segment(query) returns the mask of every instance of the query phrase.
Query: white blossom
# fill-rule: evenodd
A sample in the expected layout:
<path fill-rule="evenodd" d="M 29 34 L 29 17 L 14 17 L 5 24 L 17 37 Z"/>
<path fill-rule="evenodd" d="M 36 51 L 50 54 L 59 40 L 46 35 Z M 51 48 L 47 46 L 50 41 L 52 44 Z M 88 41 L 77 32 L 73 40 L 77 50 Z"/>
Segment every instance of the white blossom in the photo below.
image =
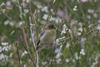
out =
<path fill-rule="evenodd" d="M 12 2 L 11 1 L 7 1 L 6 4 L 6 8 L 8 9 L 12 9 L 13 7 Z"/>
<path fill-rule="evenodd" d="M 100 23 L 100 19 L 99 18 L 98 23 Z"/>
<path fill-rule="evenodd" d="M 82 27 L 82 23 L 80 21 L 79 26 Z"/>
<path fill-rule="evenodd" d="M 100 31 L 100 24 L 98 24 L 96 28 L 96 29 Z"/>
<path fill-rule="evenodd" d="M 48 10 L 48 6 L 44 6 L 41 10 L 43 12 L 44 12 L 48 13 L 49 11 Z"/>
<path fill-rule="evenodd" d="M 75 5 L 73 9 L 73 11 L 77 11 L 77 6 Z"/>
<path fill-rule="evenodd" d="M 72 62 L 75 62 L 75 59 L 72 59 Z"/>
<path fill-rule="evenodd" d="M 86 38 L 82 37 L 80 40 L 81 47 L 84 47 L 84 43 L 85 45 Z"/>
<path fill-rule="evenodd" d="M 75 54 L 75 59 L 78 60 L 79 58 L 77 51 Z"/>
<path fill-rule="evenodd" d="M 59 59 L 56 60 L 57 63 L 60 63 L 61 61 L 60 57 Z"/>
<path fill-rule="evenodd" d="M 58 17 L 55 19 L 56 24 L 57 23 L 63 22 L 62 21 L 62 19 Z"/>
<path fill-rule="evenodd" d="M 3 46 L 1 49 L 0 47 L 0 52 L 5 51 L 9 51 L 11 49 L 11 45 L 7 45 Z"/>
<path fill-rule="evenodd" d="M 96 19 L 98 16 L 98 14 L 97 13 L 93 13 L 93 15 Z"/>
<path fill-rule="evenodd" d="M 8 25 L 10 22 L 11 21 L 7 20 L 4 22 L 4 25 Z"/>
<path fill-rule="evenodd" d="M 92 9 L 88 9 L 88 13 L 93 14 L 94 12 L 94 10 Z"/>
<path fill-rule="evenodd" d="M 4 1 L 3 3 L 0 4 L 0 7 L 5 5 Z"/>
<path fill-rule="evenodd" d="M 56 39 L 56 44 L 59 45 L 60 45 L 59 42 L 61 41 L 58 39 Z"/>
<path fill-rule="evenodd" d="M 24 0 L 28 3 L 31 1 L 29 0 Z"/>
<path fill-rule="evenodd" d="M 41 65 L 46 65 L 48 63 L 45 61 L 41 63 L 43 64 Z"/>
<path fill-rule="evenodd" d="M 81 32 L 77 32 L 77 35 L 80 36 L 81 34 Z"/>
<path fill-rule="evenodd" d="M 56 19 L 56 18 L 51 16 L 49 20 L 51 21 L 55 21 Z"/>
<path fill-rule="evenodd" d="M 29 53 L 26 51 L 24 51 L 21 55 L 22 58 L 24 56 Z"/>
<path fill-rule="evenodd" d="M 14 26 L 15 25 L 14 21 L 13 21 L 9 22 L 10 27 L 11 26 Z"/>
<path fill-rule="evenodd" d="M 61 50 L 58 48 L 56 50 L 55 48 L 55 53 L 60 53 Z"/>
<path fill-rule="evenodd" d="M 70 45 L 67 41 L 66 48 L 69 48 Z"/>
<path fill-rule="evenodd" d="M 83 3 L 88 2 L 88 0 L 79 0 Z"/>
<path fill-rule="evenodd" d="M 85 55 L 85 53 L 84 49 L 81 49 L 80 53 L 81 55 Z"/>
<path fill-rule="evenodd" d="M 91 17 L 90 15 L 89 15 L 87 15 L 87 19 L 89 19 L 90 21 Z"/>
<path fill-rule="evenodd" d="M 44 14 L 42 18 L 45 20 L 49 19 L 48 18 L 48 14 Z"/>
<path fill-rule="evenodd" d="M 61 35 L 66 33 L 66 32 L 68 29 L 66 25 L 64 23 L 63 28 L 61 32 Z"/>
<path fill-rule="evenodd" d="M 53 0 L 53 3 L 57 2 L 55 1 L 57 0 Z"/>
<path fill-rule="evenodd" d="M 57 39 L 62 40 L 66 38 L 65 36 L 64 36 L 60 38 Z"/>
<path fill-rule="evenodd" d="M 26 14 L 30 11 L 28 9 L 24 9 L 24 13 Z"/>
<path fill-rule="evenodd" d="M 0 54 L 2 51 L 2 47 L 0 45 Z"/>
<path fill-rule="evenodd" d="M 68 58 L 64 60 L 67 62 L 67 64 L 70 60 Z"/>
<path fill-rule="evenodd" d="M 81 27 L 77 29 L 79 30 L 78 31 L 82 32 L 83 30 L 83 28 Z"/>
<path fill-rule="evenodd" d="M 8 44 L 8 42 L 2 42 L 1 45 L 7 46 Z"/>
<path fill-rule="evenodd" d="M 4 49 L 2 50 L 6 51 L 10 50 L 11 46 L 7 46 L 2 48 Z"/>
<path fill-rule="evenodd" d="M 25 65 L 24 63 L 24 67 L 27 67 L 26 63 Z"/>
<path fill-rule="evenodd" d="M 57 53 L 56 58 L 60 58 L 62 54 L 61 52 L 59 53 Z"/>
<path fill-rule="evenodd" d="M 35 1 L 33 2 L 35 6 L 39 9 L 42 9 L 43 7 L 41 3 L 37 1 Z"/>
<path fill-rule="evenodd" d="M 2 52 L 0 55 L 0 61 L 3 60 L 8 60 L 8 56 L 3 54 Z"/>
<path fill-rule="evenodd" d="M 21 21 L 15 26 L 20 27 L 25 23 L 25 21 Z"/>

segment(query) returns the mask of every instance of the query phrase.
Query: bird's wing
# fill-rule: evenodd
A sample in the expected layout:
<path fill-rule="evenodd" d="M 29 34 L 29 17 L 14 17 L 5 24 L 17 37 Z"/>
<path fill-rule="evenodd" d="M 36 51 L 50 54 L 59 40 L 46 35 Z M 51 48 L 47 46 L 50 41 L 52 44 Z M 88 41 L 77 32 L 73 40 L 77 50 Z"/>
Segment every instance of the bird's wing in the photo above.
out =
<path fill-rule="evenodd" d="M 37 45 L 36 50 L 37 48 L 37 51 L 40 46 L 40 40 L 43 35 L 44 35 L 45 31 L 40 34 L 40 39 L 38 41 L 36 45 Z"/>
<path fill-rule="evenodd" d="M 44 35 L 43 34 L 46 32 L 44 30 L 40 35 L 40 37 Z"/>

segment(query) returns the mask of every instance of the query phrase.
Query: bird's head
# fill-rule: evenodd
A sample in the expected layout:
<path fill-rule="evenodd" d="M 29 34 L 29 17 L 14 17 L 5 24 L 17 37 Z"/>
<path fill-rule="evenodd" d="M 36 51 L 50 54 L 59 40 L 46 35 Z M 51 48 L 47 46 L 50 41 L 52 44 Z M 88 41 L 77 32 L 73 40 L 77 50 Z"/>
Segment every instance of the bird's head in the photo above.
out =
<path fill-rule="evenodd" d="M 56 29 L 53 23 L 50 23 L 46 25 L 45 29 Z"/>

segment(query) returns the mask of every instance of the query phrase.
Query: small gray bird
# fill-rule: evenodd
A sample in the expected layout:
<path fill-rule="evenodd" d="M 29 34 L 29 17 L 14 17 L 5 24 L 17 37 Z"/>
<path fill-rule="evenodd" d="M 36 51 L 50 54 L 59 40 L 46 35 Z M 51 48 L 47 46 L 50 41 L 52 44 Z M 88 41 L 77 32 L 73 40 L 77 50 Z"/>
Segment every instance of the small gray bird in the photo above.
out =
<path fill-rule="evenodd" d="M 45 26 L 47 27 L 45 27 L 43 32 L 41 33 L 39 41 L 37 43 L 37 48 L 36 49 L 40 51 L 41 49 L 46 48 L 54 48 L 55 43 L 54 45 L 54 43 L 56 38 L 56 29 L 54 25 L 55 24 L 50 23 Z"/>

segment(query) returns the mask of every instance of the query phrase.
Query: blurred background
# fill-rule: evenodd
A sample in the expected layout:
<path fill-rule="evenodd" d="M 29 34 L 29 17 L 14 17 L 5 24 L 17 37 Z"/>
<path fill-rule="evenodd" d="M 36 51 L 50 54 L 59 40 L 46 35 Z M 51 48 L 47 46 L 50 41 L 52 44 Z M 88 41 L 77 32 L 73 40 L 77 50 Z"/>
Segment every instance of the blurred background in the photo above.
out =
<path fill-rule="evenodd" d="M 45 24 L 49 23 L 53 23 L 55 26 L 57 30 L 57 34 L 56 43 L 59 47 L 54 50 L 56 51 L 48 50 L 44 50 L 39 57 L 39 65 L 42 67 L 100 67 L 100 0 L 0 0 L 0 67 L 37 67 L 36 64 L 36 56 L 35 45 L 36 43 L 39 39 L 39 34 L 42 30 Z M 44 60 L 50 55 L 51 55 L 52 59 L 49 58 L 48 60 Z"/>

